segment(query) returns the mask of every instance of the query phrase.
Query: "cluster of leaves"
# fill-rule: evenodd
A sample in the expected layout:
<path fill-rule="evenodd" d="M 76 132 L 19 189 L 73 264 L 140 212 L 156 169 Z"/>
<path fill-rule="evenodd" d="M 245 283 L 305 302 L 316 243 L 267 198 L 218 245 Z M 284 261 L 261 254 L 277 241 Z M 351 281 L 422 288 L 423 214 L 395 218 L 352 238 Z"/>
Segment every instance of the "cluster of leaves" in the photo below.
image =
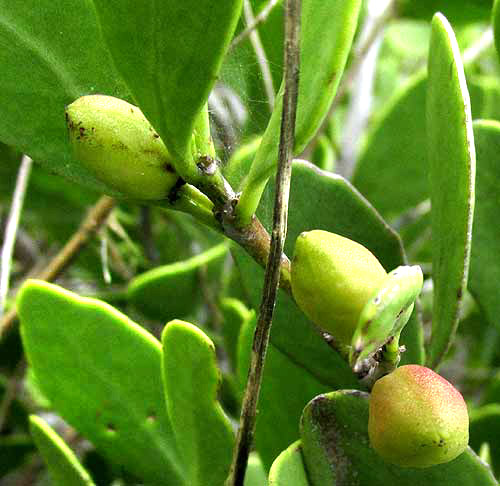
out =
<path fill-rule="evenodd" d="M 285 252 L 289 256 L 300 232 L 321 228 L 350 238 L 372 250 L 387 271 L 409 261 L 422 265 L 427 281 L 420 307 L 404 330 L 402 362 L 438 366 L 461 389 L 471 409 L 471 448 L 451 463 L 419 471 L 388 465 L 368 446 L 368 396 L 350 367 L 326 342 L 284 291 L 278 297 L 259 406 L 255 443 L 245 481 L 246 486 L 276 485 L 433 484 L 494 485 L 500 472 L 500 340 L 498 291 L 500 232 L 494 223 L 500 204 L 496 182 L 500 176 L 500 68 L 494 46 L 464 60 L 465 78 L 455 36 L 462 50 L 476 43 L 491 22 L 491 2 L 453 1 L 441 8 L 455 30 L 441 17 L 433 18 L 435 1 L 396 1 L 397 13 L 387 24 L 376 72 L 373 115 L 350 181 L 334 173 L 335 159 L 341 169 L 345 120 L 351 106 L 344 98 L 323 126 L 347 61 L 347 69 L 356 67 L 356 50 L 351 50 L 354 33 L 367 14 L 359 0 L 302 0 L 301 82 L 299 88 L 295 154 L 308 154 L 309 161 L 294 161 Z M 79 254 L 58 285 L 31 281 L 20 293 L 17 304 L 22 322 L 23 346 L 17 329 L 2 338 L 0 345 L 0 485 L 47 480 L 35 449 L 39 450 L 56 485 L 123 484 L 222 485 L 228 473 L 234 441 L 232 420 L 237 420 L 250 361 L 253 335 L 263 282 L 264 271 L 241 247 L 183 213 L 121 201 L 97 239 Z M 271 115 L 257 55 L 248 39 L 228 51 L 230 40 L 244 29 L 240 2 L 96 0 L 0 1 L 0 64 L 3 68 L 0 83 L 0 211 L 8 207 L 20 155 L 27 152 L 38 163 L 32 175 L 16 251 L 13 281 L 19 284 L 72 234 L 87 208 L 103 191 L 120 197 L 73 160 L 64 120 L 64 107 L 83 94 L 104 93 L 138 104 L 173 154 L 185 157 L 195 122 L 218 78 L 214 93 L 225 92 L 244 104 L 248 120 L 235 131 L 214 108 L 213 124 L 224 175 L 235 190 L 243 190 L 240 217 L 256 215 L 269 230 L 273 211 L 273 188 L 266 183 L 276 167 L 282 93 L 283 4 L 279 2 L 258 29 L 278 97 Z M 74 447 L 76 456 L 46 423 L 32 413 L 43 416 Z M 266 8 L 267 1 L 251 0 L 255 13 Z M 500 8 L 493 8 L 493 23 L 500 23 Z M 468 252 L 472 240 L 467 291 Z"/>

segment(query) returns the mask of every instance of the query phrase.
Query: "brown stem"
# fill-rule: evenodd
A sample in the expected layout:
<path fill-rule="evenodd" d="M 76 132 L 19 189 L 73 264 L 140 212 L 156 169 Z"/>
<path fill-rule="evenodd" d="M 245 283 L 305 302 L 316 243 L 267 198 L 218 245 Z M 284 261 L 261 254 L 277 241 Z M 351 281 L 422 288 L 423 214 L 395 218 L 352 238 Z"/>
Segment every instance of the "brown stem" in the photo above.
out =
<path fill-rule="evenodd" d="M 280 276 L 284 243 L 286 237 L 288 206 L 294 140 L 299 78 L 299 41 L 301 0 L 287 0 L 285 10 L 285 39 L 284 72 L 285 85 L 280 137 L 278 172 L 276 182 L 276 189 L 270 252 L 266 267 L 264 286 L 257 325 L 255 329 L 249 374 L 242 405 L 239 428 L 234 449 L 232 462 L 226 486 L 243 486 L 248 457 L 252 446 L 255 427 L 257 407 L 276 298 Z"/>
<path fill-rule="evenodd" d="M 115 205 L 115 200 L 107 196 L 102 196 L 90 210 L 76 232 L 56 256 L 50 262 L 46 268 L 34 277 L 49 282 L 55 280 L 68 266 L 78 253 L 88 242 L 94 233 L 106 220 L 111 211 Z M 14 307 L 4 317 L 0 323 L 0 339 L 10 329 L 17 319 L 17 311 Z"/>

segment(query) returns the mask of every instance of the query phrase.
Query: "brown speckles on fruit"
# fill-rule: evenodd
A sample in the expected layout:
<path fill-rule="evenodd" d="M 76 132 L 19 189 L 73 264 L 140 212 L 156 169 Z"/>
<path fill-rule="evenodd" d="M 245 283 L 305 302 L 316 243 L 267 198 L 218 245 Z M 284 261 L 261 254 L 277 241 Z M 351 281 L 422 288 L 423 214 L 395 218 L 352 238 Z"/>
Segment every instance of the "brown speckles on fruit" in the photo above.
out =
<path fill-rule="evenodd" d="M 175 185 L 178 178 L 174 170 L 164 170 L 172 167 L 170 155 L 162 141 L 139 109 L 120 99 L 102 95 L 89 95 L 80 98 L 66 108 L 66 120 L 75 157 L 84 166 L 109 187 L 120 192 L 125 196 L 136 199 L 152 200 L 164 198 Z"/>

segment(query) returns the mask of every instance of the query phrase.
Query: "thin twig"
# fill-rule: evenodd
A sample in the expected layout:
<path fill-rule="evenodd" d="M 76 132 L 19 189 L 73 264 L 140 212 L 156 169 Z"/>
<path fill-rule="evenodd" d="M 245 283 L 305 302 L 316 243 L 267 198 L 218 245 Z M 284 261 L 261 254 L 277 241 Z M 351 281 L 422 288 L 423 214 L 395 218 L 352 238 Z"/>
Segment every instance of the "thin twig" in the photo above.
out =
<path fill-rule="evenodd" d="M 87 214 L 77 231 L 56 256 L 52 259 L 48 265 L 36 278 L 50 282 L 57 278 L 67 267 L 79 252 L 88 242 L 94 233 L 106 220 L 111 211 L 115 205 L 115 200 L 107 196 L 102 196 Z M 17 317 L 17 311 L 14 307 L 10 312 L 6 314 L 0 324 L 0 340 L 5 333 L 14 323 Z"/>
<path fill-rule="evenodd" d="M 252 45 L 256 55 L 260 70 L 261 70 L 262 78 L 270 111 L 271 113 L 274 109 L 275 95 L 271 71 L 267 57 L 261 41 L 260 36 L 257 30 L 253 29 L 249 34 Z M 248 24 L 253 24 L 255 20 L 250 0 L 244 0 L 243 6 L 245 19 Z"/>
<path fill-rule="evenodd" d="M 232 41 L 229 48 L 229 51 L 233 49 L 249 36 L 259 25 L 265 21 L 273 9 L 277 4 L 279 0 L 269 0 L 268 4 L 264 7 L 249 25 L 239 34 Z"/>
<path fill-rule="evenodd" d="M 266 268 L 264 286 L 257 325 L 255 331 L 248 379 L 243 401 L 239 427 L 230 471 L 226 486 L 243 486 L 248 458 L 253 441 L 256 418 L 256 412 L 275 304 L 279 281 L 284 242 L 286 237 L 288 206 L 297 104 L 299 76 L 299 49 L 300 15 L 301 9 L 300 0 L 287 0 L 285 11 L 285 35 L 284 76 L 285 84 L 281 124 L 278 172 L 276 182 L 276 190 L 270 253 Z"/>
<path fill-rule="evenodd" d="M 2 248 L 0 266 L 0 319 L 4 312 L 8 291 L 12 258 L 18 227 L 30 174 L 32 165 L 32 159 L 28 156 L 24 154 L 18 173 L 11 207 L 6 226 L 4 241 Z"/>

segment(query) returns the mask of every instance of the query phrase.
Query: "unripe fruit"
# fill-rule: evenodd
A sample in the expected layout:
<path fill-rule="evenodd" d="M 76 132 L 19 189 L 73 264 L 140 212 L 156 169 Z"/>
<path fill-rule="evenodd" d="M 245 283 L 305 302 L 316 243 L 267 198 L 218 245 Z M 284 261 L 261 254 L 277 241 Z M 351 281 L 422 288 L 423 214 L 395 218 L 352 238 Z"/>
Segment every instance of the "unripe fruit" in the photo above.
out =
<path fill-rule="evenodd" d="M 368 300 L 387 277 L 387 273 L 373 254 L 363 246 L 347 238 L 320 229 L 302 233 L 297 239 L 291 267 L 291 283 L 293 295 L 299 307 L 313 322 L 330 333 L 341 343 L 350 344 L 362 310 Z"/>
<path fill-rule="evenodd" d="M 451 461 L 466 449 L 468 442 L 468 414 L 466 405 L 462 396 L 449 382 L 428 368 L 416 365 L 407 365 L 399 368 L 376 382 L 371 393 L 370 401 L 368 430 L 371 445 L 386 461 L 400 466 L 422 468 Z"/>
<path fill-rule="evenodd" d="M 66 108 L 66 119 L 69 130 L 70 141 L 73 147 L 75 158 L 100 180 L 110 187 L 131 198 L 147 200 L 156 200 L 166 198 L 169 192 L 179 179 L 171 163 L 171 157 L 164 144 L 142 113 L 140 109 L 120 99 L 103 95 L 90 95 L 79 98 Z"/>

